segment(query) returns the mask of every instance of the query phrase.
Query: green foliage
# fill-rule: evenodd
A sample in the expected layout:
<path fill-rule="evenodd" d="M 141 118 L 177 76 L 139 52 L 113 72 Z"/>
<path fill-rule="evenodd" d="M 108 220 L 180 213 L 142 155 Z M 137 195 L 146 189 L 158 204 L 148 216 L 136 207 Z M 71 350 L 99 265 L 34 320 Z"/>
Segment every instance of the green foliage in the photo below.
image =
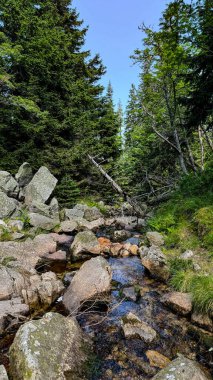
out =
<path fill-rule="evenodd" d="M 170 271 L 171 275 L 173 276 L 177 274 L 177 272 L 181 272 L 182 274 L 182 271 L 186 271 L 190 269 L 193 269 L 193 263 L 191 259 L 189 260 L 183 259 L 176 257 L 174 258 L 169 259 Z"/>
<path fill-rule="evenodd" d="M 6 228 L 3 227 L 0 232 L 0 241 L 8 241 L 12 240 L 12 235 L 10 231 Z"/>
<path fill-rule="evenodd" d="M 20 214 L 17 218 L 17 220 L 21 220 L 24 224 L 24 229 L 27 230 L 31 227 L 30 222 L 30 220 L 28 212 L 26 209 L 21 209 Z"/>
<path fill-rule="evenodd" d="M 213 310 L 213 275 L 197 274 L 189 270 L 187 271 L 177 270 L 172 277 L 170 282 L 173 287 L 177 290 L 183 292 L 190 292 L 192 295 L 192 299 L 194 310 L 195 310 L 204 314 L 212 314 Z"/>
<path fill-rule="evenodd" d="M 133 56 L 134 63 L 138 63 L 141 69 L 138 87 L 131 86 L 129 94 L 129 100 L 126 111 L 125 130 L 125 151 L 118 163 L 118 179 L 135 195 L 145 200 L 151 196 L 160 194 L 170 187 L 175 187 L 181 177 L 190 176 L 198 190 L 200 184 L 193 179 L 194 173 L 198 173 L 199 180 L 205 187 L 205 180 L 199 172 L 207 168 L 212 154 L 211 142 L 212 134 L 212 61 L 212 9 L 209 0 L 192 1 L 191 4 L 181 0 L 174 0 L 169 3 L 162 15 L 157 31 L 143 25 L 141 29 L 145 36 L 142 49 L 136 49 Z M 196 200 L 187 206 L 192 214 L 196 207 Z M 168 226 L 173 224 L 173 218 L 168 215 Z M 200 196 L 198 192 L 193 194 Z M 156 225 L 160 224 L 156 221 Z"/>
<path fill-rule="evenodd" d="M 76 204 L 78 199 L 80 195 L 80 190 L 76 182 L 68 176 L 65 176 L 57 186 L 56 191 L 56 196 L 58 200 L 59 204 L 62 208 L 71 208 Z"/>
<path fill-rule="evenodd" d="M 103 97 L 103 88 L 98 81 L 105 71 L 99 56 L 90 57 L 90 51 L 84 51 L 84 41 L 87 29 L 83 27 L 76 10 L 72 8 L 69 0 L 58 1 L 46 0 L 42 1 L 20 0 L 0 0 L 0 143 L 1 168 L 15 173 L 19 164 L 26 160 L 37 170 L 40 165 L 45 165 L 61 180 L 69 173 L 72 179 L 81 182 L 82 187 L 86 187 L 93 174 L 87 154 L 103 156 L 110 169 L 119 153 L 119 143 L 117 136 L 120 125 L 112 101 L 112 93 L 108 91 Z"/>

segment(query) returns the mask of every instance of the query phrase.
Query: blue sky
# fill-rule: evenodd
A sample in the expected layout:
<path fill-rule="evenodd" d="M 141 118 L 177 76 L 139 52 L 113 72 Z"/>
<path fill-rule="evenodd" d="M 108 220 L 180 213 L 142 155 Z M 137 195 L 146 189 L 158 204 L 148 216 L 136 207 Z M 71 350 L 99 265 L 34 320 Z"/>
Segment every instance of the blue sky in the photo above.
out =
<path fill-rule="evenodd" d="M 106 75 L 102 78 L 101 83 L 106 87 L 110 80 L 114 90 L 114 101 L 116 105 L 120 99 L 125 109 L 131 84 L 132 83 L 138 84 L 138 78 L 139 68 L 133 64 L 129 57 L 136 48 L 141 48 L 143 35 L 138 28 L 144 21 L 147 26 L 157 27 L 159 18 L 166 5 L 170 1 L 166 0 L 77 0 L 73 0 L 72 7 L 76 7 L 85 25 L 89 25 L 89 29 L 87 34 L 85 48 L 91 50 L 91 54 L 99 53 L 107 70 Z"/>

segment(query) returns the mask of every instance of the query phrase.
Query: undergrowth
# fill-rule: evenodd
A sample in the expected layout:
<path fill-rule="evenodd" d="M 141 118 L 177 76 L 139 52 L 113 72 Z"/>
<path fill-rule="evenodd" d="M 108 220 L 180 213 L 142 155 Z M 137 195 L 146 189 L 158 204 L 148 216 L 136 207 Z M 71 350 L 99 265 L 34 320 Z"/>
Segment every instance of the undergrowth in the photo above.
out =
<path fill-rule="evenodd" d="M 213 168 L 209 169 L 197 176 L 191 175 L 184 178 L 170 200 L 166 203 L 159 207 L 154 216 L 148 223 L 150 228 L 163 233 L 165 237 L 165 246 L 164 251 L 167 255 L 169 261 L 171 274 L 170 284 L 175 290 L 183 292 L 190 292 L 192 296 L 193 307 L 195 311 L 211 315 L 213 314 L 213 275 L 211 271 L 212 266 L 213 252 L 213 194 L 212 190 L 213 176 Z M 181 259 L 178 255 L 189 249 L 196 253 L 196 257 L 201 268 L 197 273 L 194 269 L 193 258 L 189 260 Z"/>
<path fill-rule="evenodd" d="M 213 169 L 210 168 L 199 175 L 189 175 L 182 180 L 179 187 L 168 202 L 159 207 L 154 216 L 149 220 L 148 224 L 151 229 L 162 232 L 166 235 L 166 248 L 172 248 L 177 247 L 183 251 L 187 249 L 194 249 L 200 246 L 209 249 L 211 253 L 213 249 L 213 194 L 212 190 L 213 176 Z"/>

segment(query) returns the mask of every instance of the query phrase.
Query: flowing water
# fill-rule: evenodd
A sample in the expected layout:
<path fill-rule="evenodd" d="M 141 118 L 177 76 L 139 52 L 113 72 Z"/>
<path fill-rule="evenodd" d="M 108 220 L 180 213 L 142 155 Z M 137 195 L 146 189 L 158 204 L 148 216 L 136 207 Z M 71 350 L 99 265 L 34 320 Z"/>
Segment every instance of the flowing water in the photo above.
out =
<path fill-rule="evenodd" d="M 147 350 L 153 350 L 164 355 L 172 360 L 179 352 L 189 358 L 197 360 L 208 371 L 213 363 L 212 353 L 210 348 L 200 342 L 187 332 L 191 322 L 186 318 L 181 317 L 173 313 L 160 302 L 161 296 L 168 290 L 166 285 L 158 282 L 147 276 L 139 258 L 137 257 L 130 257 L 128 258 L 110 258 L 108 259 L 112 269 L 112 289 L 111 294 L 101 299 L 99 303 L 94 305 L 89 310 L 80 312 L 78 318 L 80 324 L 84 331 L 88 333 L 93 339 L 96 356 L 96 359 L 91 369 L 91 380 L 135 380 L 139 379 L 144 380 L 152 378 L 159 369 L 150 365 L 146 355 Z M 136 314 L 142 320 L 150 325 L 157 333 L 157 339 L 152 343 L 146 343 L 137 338 L 131 339 L 125 339 L 121 325 L 121 319 L 129 312 Z M 15 329 L 0 339 L 0 364 L 4 364 L 8 368 L 9 364 L 8 357 L 8 349 L 13 339 L 16 329 Z M 124 295 L 125 288 L 131 288 L 131 292 L 137 295 L 136 300 L 128 300 Z M 54 306 L 53 310 L 64 313 L 59 300 Z M 67 270 L 77 270 L 79 267 L 79 262 L 78 265 L 68 266 Z"/>

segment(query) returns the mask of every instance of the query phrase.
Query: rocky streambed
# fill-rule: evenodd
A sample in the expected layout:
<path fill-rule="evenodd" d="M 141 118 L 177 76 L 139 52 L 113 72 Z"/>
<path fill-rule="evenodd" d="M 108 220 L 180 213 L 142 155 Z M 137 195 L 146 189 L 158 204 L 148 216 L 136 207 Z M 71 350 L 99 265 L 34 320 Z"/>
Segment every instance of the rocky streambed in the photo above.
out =
<path fill-rule="evenodd" d="M 213 362 L 212 353 L 212 319 L 193 313 L 190 295 L 171 291 L 168 286 L 169 270 L 166 259 L 161 249 L 163 237 L 156 232 L 144 233 L 145 219 L 138 219 L 131 215 L 132 210 L 127 210 L 125 216 L 113 211 L 106 217 L 95 207 L 77 205 L 72 209 L 65 209 L 63 213 L 59 213 L 56 200 L 47 206 L 46 201 L 52 192 L 56 182 L 50 175 L 51 181 L 46 181 L 48 170 L 42 169 L 33 177 L 22 172 L 30 167 L 26 164 L 20 172 L 16 184 L 5 171 L 0 185 L 2 189 L 2 198 L 14 196 L 20 200 L 14 202 L 15 214 L 0 222 L 3 227 L 1 236 L 10 236 L 10 241 L 0 241 L 0 380 L 50 380 L 76 380 L 80 379 L 101 380 L 121 379 L 132 380 L 142 379 L 165 380 L 206 380 L 211 378 Z M 24 223 L 20 218 L 20 209 L 29 212 L 28 229 L 24 230 Z M 10 208 L 4 208 L 4 215 L 9 212 Z"/>
<path fill-rule="evenodd" d="M 189 328 L 196 326 L 191 324 L 189 315 L 183 316 L 172 311 L 162 301 L 163 297 L 169 290 L 166 284 L 149 277 L 138 255 L 126 257 L 109 257 L 105 254 L 107 262 L 107 266 L 111 271 L 111 290 L 108 289 L 107 279 L 103 279 L 101 286 L 105 286 L 106 293 L 99 292 L 97 288 L 101 274 L 97 265 L 97 259 L 101 256 L 91 259 L 86 259 L 85 264 L 90 266 L 79 280 L 74 291 L 78 298 L 81 293 L 80 302 L 84 303 L 82 307 L 73 300 L 73 292 L 71 297 L 72 313 L 67 310 L 61 296 L 46 310 L 63 315 L 66 319 L 52 326 L 53 331 L 46 332 L 55 338 L 59 353 L 68 345 L 64 340 L 63 332 L 58 332 L 59 326 L 63 325 L 66 332 L 66 320 L 75 315 L 80 326 L 88 338 L 91 345 L 89 352 L 93 352 L 87 369 L 75 373 L 74 377 L 63 377 L 59 374 L 52 379 L 76 379 L 81 378 L 109 380 L 114 379 L 151 379 L 180 354 L 184 356 L 184 364 L 186 358 L 200 363 L 203 368 L 203 379 L 207 378 L 211 370 L 212 356 L 211 347 Z M 21 360 L 16 354 L 23 342 L 19 339 L 9 356 L 8 351 L 18 327 L 16 323 L 1 336 L 0 357 L 0 363 L 5 365 L 11 379 L 28 379 L 28 377 L 17 377 L 11 369 L 10 360 Z M 81 272 L 84 260 L 66 264 L 66 268 L 57 267 L 57 260 L 55 266 L 58 279 L 63 278 L 66 287 L 73 282 L 73 277 Z M 88 289 L 89 284 L 87 281 L 85 294 L 77 287 L 84 286 L 85 277 L 95 287 L 92 295 Z M 47 341 L 43 342 L 43 338 L 38 334 L 35 340 L 39 351 L 42 344 L 48 347 Z M 34 320 L 39 321 L 42 316 L 48 315 L 41 312 L 35 316 Z M 34 379 L 50 379 L 43 373 Z M 81 346 L 83 338 L 76 337 L 76 341 Z M 61 361 L 60 355 L 53 355 L 55 361 Z M 138 235 L 133 232 L 130 239 L 138 239 Z M 82 358 L 78 351 L 79 360 L 86 361 L 86 356 Z M 52 363 L 52 371 L 56 373 L 55 363 Z M 66 249 L 70 246 L 61 244 L 60 248 Z M 87 302 L 88 290 L 92 298 Z M 47 273 L 44 265 L 41 271 Z M 19 320 L 20 325 L 27 321 Z M 41 330 L 45 332 L 45 323 Z M 25 331 L 23 339 L 27 339 Z M 100 230 L 97 235 L 103 235 Z M 32 332 L 35 328 L 31 326 Z M 78 377 L 80 372 L 82 377 Z"/>

